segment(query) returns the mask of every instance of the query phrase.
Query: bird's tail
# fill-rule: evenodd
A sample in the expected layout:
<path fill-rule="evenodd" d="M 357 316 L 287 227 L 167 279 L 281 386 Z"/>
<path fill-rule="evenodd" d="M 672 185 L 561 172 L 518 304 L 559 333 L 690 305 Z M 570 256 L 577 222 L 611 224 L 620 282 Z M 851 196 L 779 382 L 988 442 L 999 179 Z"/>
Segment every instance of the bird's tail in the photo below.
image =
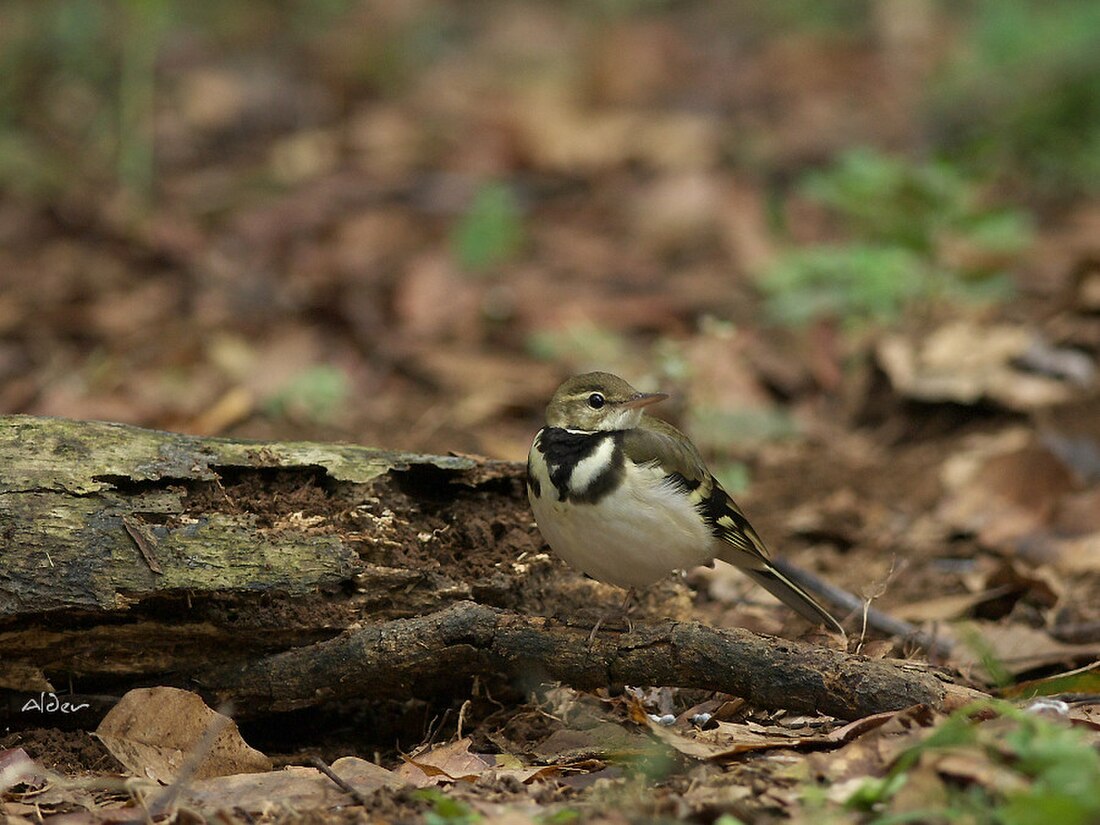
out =
<path fill-rule="evenodd" d="M 837 620 L 811 596 L 769 563 L 766 567 L 739 567 L 746 575 L 804 618 L 814 623 L 823 625 L 833 631 L 843 633 L 843 629 Z"/>

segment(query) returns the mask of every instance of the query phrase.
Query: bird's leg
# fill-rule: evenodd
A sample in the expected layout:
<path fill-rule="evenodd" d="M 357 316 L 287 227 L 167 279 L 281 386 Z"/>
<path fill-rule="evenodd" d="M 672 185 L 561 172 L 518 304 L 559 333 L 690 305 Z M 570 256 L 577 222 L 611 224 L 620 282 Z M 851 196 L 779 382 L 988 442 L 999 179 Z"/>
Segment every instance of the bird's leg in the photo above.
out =
<path fill-rule="evenodd" d="M 628 632 L 633 632 L 634 628 L 628 614 L 628 610 L 632 605 L 636 597 L 635 589 L 632 587 L 627 589 L 619 610 L 623 614 L 623 619 L 627 627 Z M 605 612 L 597 620 L 588 638 L 588 644 L 590 647 L 598 631 L 607 617 Z"/>
<path fill-rule="evenodd" d="M 620 609 L 623 615 L 623 619 L 627 627 L 627 632 L 632 633 L 634 629 L 633 623 L 630 617 L 630 610 L 636 601 L 636 593 L 634 587 L 629 587 L 625 595 Z"/>
<path fill-rule="evenodd" d="M 587 640 L 587 646 L 591 647 L 596 635 L 604 620 L 604 616 L 602 614 L 597 620 Z"/>

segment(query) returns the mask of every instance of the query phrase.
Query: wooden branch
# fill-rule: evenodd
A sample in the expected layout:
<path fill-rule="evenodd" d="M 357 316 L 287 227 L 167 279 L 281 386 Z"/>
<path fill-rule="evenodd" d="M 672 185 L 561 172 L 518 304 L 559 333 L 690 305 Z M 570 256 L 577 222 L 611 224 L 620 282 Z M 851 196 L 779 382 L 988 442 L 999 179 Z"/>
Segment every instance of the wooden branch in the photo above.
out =
<path fill-rule="evenodd" d="M 405 698 L 453 691 L 470 679 L 499 671 L 529 688 L 548 681 L 560 681 L 582 690 L 617 684 L 678 686 L 716 690 L 740 696 L 758 707 L 824 713 L 847 720 L 918 704 L 942 709 L 979 695 L 948 684 L 927 666 L 903 661 L 875 660 L 756 634 L 737 628 L 719 630 L 695 623 L 670 622 L 638 627 L 627 633 L 602 630 L 590 638 L 590 631 L 464 602 L 430 615 L 352 631 L 338 638 L 255 661 L 243 667 L 222 667 L 197 677 L 215 701 L 232 700 L 240 715 L 247 716 L 253 707 L 284 711 L 363 696 Z"/>

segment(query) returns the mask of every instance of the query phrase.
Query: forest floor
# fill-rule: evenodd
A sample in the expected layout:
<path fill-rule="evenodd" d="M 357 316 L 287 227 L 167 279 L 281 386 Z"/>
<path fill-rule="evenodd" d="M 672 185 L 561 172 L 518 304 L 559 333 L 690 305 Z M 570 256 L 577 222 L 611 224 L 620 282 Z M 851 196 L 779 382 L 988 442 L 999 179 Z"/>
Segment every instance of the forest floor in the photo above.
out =
<path fill-rule="evenodd" d="M 914 270 L 873 285 L 770 277 L 801 247 L 851 243 L 851 207 L 798 183 L 850 146 L 875 146 L 863 169 L 890 153 L 919 157 L 929 128 L 918 100 L 958 32 L 927 8 L 913 41 L 878 18 L 858 31 L 787 26 L 700 5 L 594 19 L 556 4 L 515 4 L 463 18 L 443 3 L 356 8 L 273 42 L 268 31 L 171 29 L 164 35 L 151 127 L 157 174 L 149 189 L 117 185 L 94 144 L 78 169 L 43 155 L 43 172 L 0 190 L 0 412 L 101 419 L 198 434 L 280 440 L 344 441 L 431 453 L 472 453 L 521 463 L 555 385 L 571 372 L 603 368 L 674 397 L 654 410 L 688 431 L 774 552 L 952 645 L 937 661 L 954 680 L 1011 700 L 962 718 L 914 707 L 860 723 L 757 709 L 735 697 L 639 684 L 589 693 L 543 684 L 506 703 L 480 692 L 445 706 L 414 700 L 390 707 L 398 721 L 372 730 L 370 708 L 344 706 L 241 726 L 243 738 L 281 767 L 356 756 L 386 770 L 361 770 L 360 798 L 284 770 L 280 786 L 184 788 L 178 822 L 224 807 L 228 821 L 626 822 L 658 819 L 867 822 L 894 814 L 931 822 L 1028 808 L 1100 816 L 1096 751 L 1100 735 L 1100 411 L 1100 202 L 1085 196 L 1053 202 L 1012 185 L 960 184 L 952 209 L 1011 203 L 1029 216 L 1015 249 L 937 225 L 922 256 L 930 272 L 954 266 L 960 290 L 899 286 Z M 0 731 L 0 808 L 13 821 L 113 822 L 135 816 L 134 787 L 109 782 L 127 771 L 92 732 L 46 726 Z M 835 645 L 722 564 L 662 583 L 640 597 L 640 618 L 670 616 Z M 548 556 L 520 497 L 494 511 L 466 511 L 462 555 L 529 552 L 562 577 L 578 576 Z M 845 617 L 851 649 L 873 657 L 930 658 L 908 640 L 865 629 L 859 612 Z M 93 88 L 60 84 L 34 105 L 75 120 L 108 105 Z M 18 748 L 54 780 L 42 786 L 1 781 Z M 970 277 L 1002 269 L 1011 288 L 971 302 Z M 1076 770 L 1088 790 L 1063 793 L 1053 775 Z M 1020 686 L 1092 665 L 1066 682 Z M 595 587 L 596 599 L 618 605 L 619 590 Z M 1026 692 L 1060 695 L 1034 708 Z M 923 184 L 919 165 L 898 174 Z"/>

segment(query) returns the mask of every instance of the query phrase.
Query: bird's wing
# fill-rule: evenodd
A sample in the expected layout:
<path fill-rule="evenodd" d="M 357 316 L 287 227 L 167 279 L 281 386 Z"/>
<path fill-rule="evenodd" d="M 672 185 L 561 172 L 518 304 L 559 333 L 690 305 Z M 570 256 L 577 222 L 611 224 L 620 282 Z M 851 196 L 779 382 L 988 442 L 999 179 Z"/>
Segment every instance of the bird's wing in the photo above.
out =
<path fill-rule="evenodd" d="M 636 463 L 658 462 L 667 472 L 670 481 L 690 497 L 715 537 L 719 539 L 717 557 L 737 567 L 788 606 L 811 622 L 823 624 L 836 631 L 844 633 L 837 620 L 811 596 L 776 569 L 770 560 L 766 546 L 741 509 L 708 470 L 701 456 L 690 440 L 671 425 L 659 419 L 643 416 L 641 425 L 625 432 L 624 451 Z"/>
<path fill-rule="evenodd" d="M 698 451 L 688 438 L 669 423 L 644 415 L 641 425 L 626 432 L 624 442 L 625 453 L 636 463 L 657 462 L 666 470 L 671 482 L 688 495 L 714 535 L 723 542 L 738 556 L 738 560 L 727 559 L 740 567 L 771 567 L 766 547 L 740 508 L 709 471 Z"/>

